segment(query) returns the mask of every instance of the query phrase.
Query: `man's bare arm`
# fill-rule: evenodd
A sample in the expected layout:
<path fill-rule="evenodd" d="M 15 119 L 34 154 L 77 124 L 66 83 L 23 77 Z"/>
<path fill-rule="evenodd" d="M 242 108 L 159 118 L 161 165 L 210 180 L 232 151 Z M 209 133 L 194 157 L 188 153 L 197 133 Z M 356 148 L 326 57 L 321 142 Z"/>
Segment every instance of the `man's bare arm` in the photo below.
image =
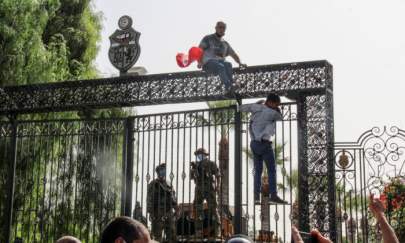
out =
<path fill-rule="evenodd" d="M 235 61 L 236 62 L 238 63 L 240 67 L 247 67 L 247 65 L 242 63 L 241 62 L 239 57 L 236 52 L 231 53 L 230 55 Z"/>
<path fill-rule="evenodd" d="M 374 198 L 374 194 L 370 194 L 370 196 L 369 201 L 370 199 L 369 206 L 371 212 L 372 212 L 380 226 L 382 234 L 383 242 L 386 243 L 399 243 L 399 241 L 393 229 L 389 224 L 384 214 L 385 209 L 383 204 L 378 198 Z"/>

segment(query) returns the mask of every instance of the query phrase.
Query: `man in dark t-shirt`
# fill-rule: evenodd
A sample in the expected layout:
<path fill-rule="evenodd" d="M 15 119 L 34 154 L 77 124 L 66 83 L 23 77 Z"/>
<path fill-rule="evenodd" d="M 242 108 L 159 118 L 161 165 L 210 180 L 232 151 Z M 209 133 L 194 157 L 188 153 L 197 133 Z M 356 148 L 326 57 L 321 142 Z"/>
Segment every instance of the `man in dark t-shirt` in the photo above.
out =
<path fill-rule="evenodd" d="M 218 21 L 215 28 L 216 32 L 214 34 L 206 35 L 200 43 L 199 47 L 204 50 L 204 54 L 202 59 L 198 66 L 200 68 L 209 73 L 211 73 L 219 76 L 228 91 L 234 91 L 239 87 L 233 83 L 232 72 L 232 65 L 230 62 L 226 62 L 225 59 L 227 56 L 231 56 L 239 65 L 241 67 L 246 67 L 246 65 L 242 64 L 239 57 L 227 41 L 222 38 L 225 35 L 226 25 L 223 21 Z"/>

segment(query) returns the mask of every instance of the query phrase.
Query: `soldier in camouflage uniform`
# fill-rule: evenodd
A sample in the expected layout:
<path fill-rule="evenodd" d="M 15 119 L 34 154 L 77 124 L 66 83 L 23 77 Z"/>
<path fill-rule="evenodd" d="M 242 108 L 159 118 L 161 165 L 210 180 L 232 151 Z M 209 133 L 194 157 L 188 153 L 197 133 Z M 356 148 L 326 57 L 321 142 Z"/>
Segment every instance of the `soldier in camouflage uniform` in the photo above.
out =
<path fill-rule="evenodd" d="M 201 237 L 203 229 L 203 219 L 204 217 L 203 204 L 205 198 L 207 201 L 209 213 L 209 221 L 213 223 L 212 228 L 216 237 L 220 232 L 220 225 L 218 211 L 218 206 L 216 197 L 220 183 L 220 176 L 218 168 L 216 164 L 208 159 L 208 154 L 206 150 L 201 148 L 194 152 L 196 158 L 196 162 L 191 162 L 191 177 L 195 182 L 196 186 L 195 191 L 195 195 L 194 204 L 196 211 L 196 222 L 195 227 L 197 236 Z"/>
<path fill-rule="evenodd" d="M 147 211 L 150 215 L 151 223 L 152 227 L 151 234 L 153 239 L 159 242 L 162 242 L 162 233 L 164 230 L 166 237 L 166 242 L 176 242 L 176 230 L 175 209 L 177 206 L 177 201 L 175 193 L 173 187 L 166 182 L 166 165 L 163 163 L 156 167 L 156 172 L 159 177 L 150 182 L 148 186 L 147 197 Z"/>

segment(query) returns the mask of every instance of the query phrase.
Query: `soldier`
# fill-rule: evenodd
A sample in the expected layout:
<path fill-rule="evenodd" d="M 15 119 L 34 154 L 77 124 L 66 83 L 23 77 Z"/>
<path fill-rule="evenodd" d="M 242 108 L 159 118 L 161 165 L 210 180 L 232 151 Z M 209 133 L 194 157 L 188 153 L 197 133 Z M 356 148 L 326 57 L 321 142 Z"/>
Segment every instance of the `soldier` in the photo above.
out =
<path fill-rule="evenodd" d="M 220 232 L 220 225 L 217 205 L 217 201 L 216 197 L 220 183 L 220 176 L 218 168 L 216 164 L 208 159 L 208 154 L 206 150 L 201 148 L 194 152 L 196 158 L 196 162 L 191 162 L 191 177 L 195 182 L 196 186 L 195 191 L 195 197 L 194 204 L 196 211 L 196 233 L 198 237 L 202 237 L 203 225 L 203 219 L 204 217 L 203 204 L 205 198 L 207 201 L 209 213 L 209 222 L 213 222 L 214 237 Z"/>
<path fill-rule="evenodd" d="M 148 184 L 147 199 L 147 212 L 149 212 L 152 226 L 151 232 L 153 239 L 159 242 L 162 242 L 162 231 L 164 230 L 166 236 L 165 239 L 168 242 L 176 242 L 176 233 L 175 210 L 177 206 L 177 201 L 174 190 L 171 185 L 166 182 L 166 165 L 163 163 L 156 167 L 156 172 L 159 177 L 155 179 Z"/>

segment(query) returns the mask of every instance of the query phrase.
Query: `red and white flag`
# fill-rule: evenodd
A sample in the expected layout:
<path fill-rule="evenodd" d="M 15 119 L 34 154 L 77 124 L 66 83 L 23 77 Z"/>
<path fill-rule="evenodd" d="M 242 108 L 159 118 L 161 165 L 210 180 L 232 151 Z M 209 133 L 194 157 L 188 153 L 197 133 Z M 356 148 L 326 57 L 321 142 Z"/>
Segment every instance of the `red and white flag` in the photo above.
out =
<path fill-rule="evenodd" d="M 188 53 L 188 54 L 183 53 L 179 53 L 176 55 L 176 59 L 178 66 L 184 68 L 184 67 L 188 67 L 192 62 L 196 61 L 200 61 L 203 55 L 203 51 L 201 48 L 197 47 L 191 47 Z"/>

